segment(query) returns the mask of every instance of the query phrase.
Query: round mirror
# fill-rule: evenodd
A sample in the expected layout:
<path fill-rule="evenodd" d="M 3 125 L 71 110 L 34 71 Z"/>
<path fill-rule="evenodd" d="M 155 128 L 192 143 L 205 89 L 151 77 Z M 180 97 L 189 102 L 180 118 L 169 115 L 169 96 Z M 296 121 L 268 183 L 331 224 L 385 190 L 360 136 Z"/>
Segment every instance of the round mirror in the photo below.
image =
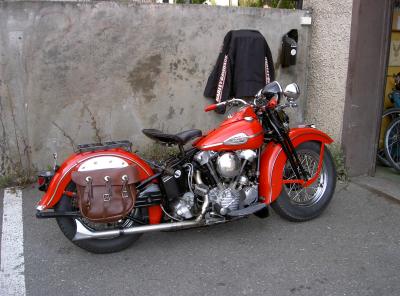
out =
<path fill-rule="evenodd" d="M 288 99 L 297 100 L 300 95 L 300 91 L 299 87 L 296 83 L 292 83 L 288 85 L 287 85 L 284 90 L 284 94 Z"/>

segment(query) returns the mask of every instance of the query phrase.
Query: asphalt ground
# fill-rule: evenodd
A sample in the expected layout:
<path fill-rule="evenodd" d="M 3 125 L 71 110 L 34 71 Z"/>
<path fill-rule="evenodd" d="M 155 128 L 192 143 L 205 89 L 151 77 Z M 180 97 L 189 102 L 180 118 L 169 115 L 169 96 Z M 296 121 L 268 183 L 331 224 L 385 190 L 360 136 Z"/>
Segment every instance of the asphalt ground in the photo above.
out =
<path fill-rule="evenodd" d="M 266 219 L 251 217 L 223 225 L 173 232 L 164 232 L 145 234 L 130 248 L 117 254 L 95 255 L 80 249 L 67 240 L 58 228 L 55 219 L 35 219 L 35 205 L 41 195 L 35 188 L 23 189 L 23 234 L 26 294 L 31 295 L 329 295 L 400 295 L 400 204 L 354 183 L 339 186 L 331 203 L 321 217 L 305 223 L 294 223 L 283 220 L 271 211 L 271 216 Z M 1 206 L 3 196 L 0 190 Z"/>

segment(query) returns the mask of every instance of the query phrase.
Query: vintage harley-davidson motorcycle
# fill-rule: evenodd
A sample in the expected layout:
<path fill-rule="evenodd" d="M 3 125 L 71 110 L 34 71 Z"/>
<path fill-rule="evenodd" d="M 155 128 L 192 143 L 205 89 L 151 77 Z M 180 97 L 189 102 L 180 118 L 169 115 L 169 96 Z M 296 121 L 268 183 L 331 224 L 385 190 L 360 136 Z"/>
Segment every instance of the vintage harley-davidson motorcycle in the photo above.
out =
<path fill-rule="evenodd" d="M 327 206 L 333 195 L 336 183 L 336 173 L 332 157 L 326 145 L 334 142 L 331 138 L 310 124 L 289 129 L 289 119 L 284 110 L 288 107 L 297 107 L 296 101 L 300 93 L 297 83 L 290 84 L 283 90 L 277 81 L 268 84 L 250 100 L 232 99 L 206 107 L 205 112 L 235 106 L 237 110 L 221 123 L 219 127 L 204 134 L 196 128 L 175 134 L 167 134 L 155 129 L 146 129 L 142 132 L 150 138 L 167 145 L 175 145 L 180 149 L 178 154 L 161 162 L 146 160 L 131 151 L 131 143 L 127 141 L 108 142 L 103 144 L 88 144 L 78 146 L 77 151 L 60 166 L 55 165 L 54 170 L 41 173 L 38 179 L 39 189 L 46 192 L 37 205 L 37 218 L 55 218 L 63 234 L 76 245 L 91 252 L 98 253 L 116 252 L 128 247 L 144 232 L 174 230 L 223 223 L 249 216 L 253 214 L 262 218 L 267 217 L 269 205 L 282 217 L 291 221 L 306 221 L 319 216 Z M 192 147 L 185 149 L 185 145 L 193 140 Z"/>

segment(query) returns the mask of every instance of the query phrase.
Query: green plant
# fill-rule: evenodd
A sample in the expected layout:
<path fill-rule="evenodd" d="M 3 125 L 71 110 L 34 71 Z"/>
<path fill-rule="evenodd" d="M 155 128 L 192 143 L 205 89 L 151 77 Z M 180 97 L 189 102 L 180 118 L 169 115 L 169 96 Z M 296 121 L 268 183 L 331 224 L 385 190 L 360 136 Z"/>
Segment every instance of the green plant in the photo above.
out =
<path fill-rule="evenodd" d="M 185 0 L 176 0 L 175 3 L 178 4 L 202 4 L 207 0 L 189 0 L 191 1 Z"/>
<path fill-rule="evenodd" d="M 239 6 L 246 7 L 263 7 L 264 3 L 263 0 L 239 0 Z"/>
<path fill-rule="evenodd" d="M 35 174 L 33 170 L 25 171 L 22 170 L 18 170 L 10 174 L 2 176 L 0 176 L 0 188 L 12 187 L 17 186 L 22 186 L 33 183 L 35 180 Z"/>
<path fill-rule="evenodd" d="M 345 159 L 343 149 L 338 145 L 334 144 L 329 147 L 332 154 L 334 160 L 337 173 L 337 179 L 340 181 L 344 182 L 348 182 L 349 180 L 348 173 L 347 169 L 345 165 Z"/>
<path fill-rule="evenodd" d="M 294 0 L 266 0 L 265 3 L 266 4 L 271 7 L 276 8 L 291 9 L 295 9 L 296 7 L 296 1 Z"/>
<path fill-rule="evenodd" d="M 171 147 L 157 143 L 153 143 L 153 144 L 147 146 L 141 154 L 145 159 L 159 161 L 166 159 L 179 153 L 179 149 L 175 146 Z"/>
<path fill-rule="evenodd" d="M 10 183 L 11 185 L 13 180 L 12 176 L 8 175 L 4 176 L 1 176 L 0 179 L 0 188 L 3 188 L 11 186 Z"/>

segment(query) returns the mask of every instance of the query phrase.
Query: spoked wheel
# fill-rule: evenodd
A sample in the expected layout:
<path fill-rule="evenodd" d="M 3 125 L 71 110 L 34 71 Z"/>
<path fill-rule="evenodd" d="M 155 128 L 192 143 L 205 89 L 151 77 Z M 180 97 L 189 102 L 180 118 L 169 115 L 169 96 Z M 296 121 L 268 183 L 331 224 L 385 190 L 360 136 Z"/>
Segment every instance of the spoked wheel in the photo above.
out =
<path fill-rule="evenodd" d="M 292 183 L 284 184 L 280 195 L 277 200 L 271 204 L 272 208 L 282 217 L 288 220 L 300 222 L 309 220 L 315 218 L 320 215 L 329 203 L 333 195 L 336 184 L 336 172 L 332 157 L 327 147 L 325 147 L 323 162 L 319 177 L 311 184 L 307 187 L 303 187 L 297 183 Z M 296 151 L 304 169 L 310 177 L 314 176 L 318 168 L 320 153 L 320 143 L 314 142 L 305 142 L 297 147 Z M 286 162 L 283 174 L 285 180 L 297 179 L 289 161 Z"/>
<path fill-rule="evenodd" d="M 377 159 L 382 166 L 389 167 L 391 166 L 389 162 L 386 157 L 385 153 L 385 149 L 383 148 L 378 148 L 377 155 Z"/>
<path fill-rule="evenodd" d="M 319 178 L 315 182 L 309 186 L 304 188 L 297 184 L 287 184 L 285 189 L 291 201 L 297 205 L 304 206 L 310 206 L 316 203 L 320 200 L 324 193 L 327 187 L 327 173 L 326 166 L 323 166 L 321 170 Z M 303 150 L 298 155 L 302 165 L 305 169 L 309 176 L 313 176 L 317 173 L 319 158 L 319 154 L 309 151 L 306 154 Z M 288 164 L 284 172 L 284 179 L 289 180 L 297 178 L 290 164 Z"/>
<path fill-rule="evenodd" d="M 76 233 L 76 223 L 73 217 L 57 217 L 57 222 L 62 232 L 68 239 L 81 248 L 93 253 L 108 253 L 117 252 L 127 248 L 133 244 L 140 236 L 142 234 L 125 235 L 104 239 L 92 239 L 73 241 L 73 239 Z M 99 231 L 122 228 L 133 227 L 136 223 L 130 219 L 125 219 L 121 221 L 113 223 L 94 223 L 84 218 L 79 218 L 79 220 L 84 226 L 92 231 Z M 55 211 L 76 211 L 80 210 L 76 206 L 76 201 L 72 198 L 64 195 L 55 207 Z M 67 190 L 71 192 L 75 192 L 75 184 L 72 182 L 68 185 Z M 140 221 L 141 216 L 139 210 L 135 210 L 133 216 Z"/>
<path fill-rule="evenodd" d="M 382 115 L 382 123 L 387 122 L 387 124 L 391 122 L 392 122 L 398 118 L 400 118 L 400 108 L 391 108 L 386 110 L 385 110 Z M 385 152 L 385 148 L 383 146 L 382 148 L 378 148 L 377 154 L 377 158 L 378 162 L 384 166 L 390 167 L 392 165 L 391 164 L 387 159 Z"/>
<path fill-rule="evenodd" d="M 400 118 L 396 119 L 389 125 L 387 130 L 385 134 L 384 143 L 385 153 L 387 161 L 389 162 L 391 167 L 393 167 L 396 171 L 400 172 Z"/>

